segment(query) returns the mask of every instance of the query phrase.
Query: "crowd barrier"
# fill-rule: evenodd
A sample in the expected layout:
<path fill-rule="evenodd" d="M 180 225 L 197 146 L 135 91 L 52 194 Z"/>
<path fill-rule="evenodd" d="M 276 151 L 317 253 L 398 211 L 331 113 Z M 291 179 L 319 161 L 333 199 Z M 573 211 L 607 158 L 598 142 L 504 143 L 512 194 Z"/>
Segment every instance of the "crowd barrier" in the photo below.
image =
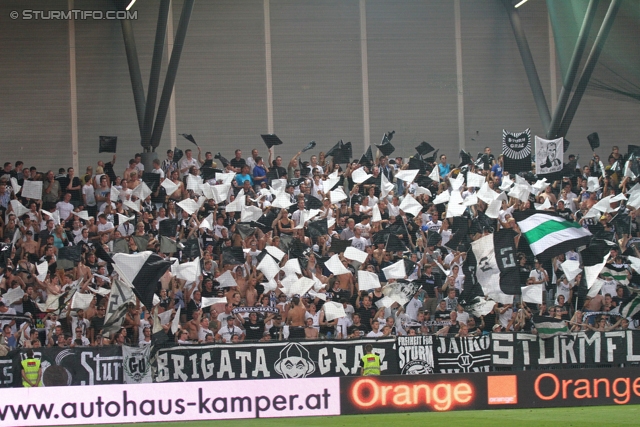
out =
<path fill-rule="evenodd" d="M 359 376 L 359 364 L 366 344 L 372 344 L 375 353 L 380 354 L 382 375 L 403 375 L 477 373 L 512 371 L 631 366 L 640 363 L 640 331 L 621 331 L 577 333 L 545 339 L 527 333 L 494 333 L 486 336 L 459 338 L 428 335 L 391 338 L 336 341 L 331 340 L 199 345 L 174 345 L 157 348 L 124 346 L 59 348 L 41 348 L 34 351 L 36 357 L 42 360 L 43 386 L 95 385 L 150 383 L 332 377 Z M 21 387 L 21 362 L 26 356 L 25 350 L 17 350 L 0 359 L 0 387 Z"/>

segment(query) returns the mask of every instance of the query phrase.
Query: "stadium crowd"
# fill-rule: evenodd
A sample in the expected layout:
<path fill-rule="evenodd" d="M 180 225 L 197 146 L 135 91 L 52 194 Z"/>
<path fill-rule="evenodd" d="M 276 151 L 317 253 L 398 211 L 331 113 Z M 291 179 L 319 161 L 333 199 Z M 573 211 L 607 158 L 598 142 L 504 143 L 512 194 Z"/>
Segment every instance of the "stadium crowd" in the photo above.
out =
<path fill-rule="evenodd" d="M 168 150 L 164 159 L 154 160 L 152 170 L 145 170 L 139 154 L 122 166 L 114 157 L 80 173 L 71 168 L 43 172 L 34 167 L 26 169 L 23 162 L 5 163 L 0 176 L 0 233 L 3 241 L 0 314 L 4 344 L 9 347 L 135 345 L 151 345 L 156 334 L 166 334 L 165 340 L 179 344 L 324 338 L 339 339 L 421 334 L 478 335 L 499 331 L 536 331 L 536 316 L 566 320 L 571 331 L 637 328 L 636 320 L 617 314 L 640 282 L 634 257 L 638 257 L 637 210 L 632 204 L 635 156 L 623 156 L 615 146 L 603 165 L 598 155 L 582 166 L 570 155 L 561 179 L 541 184 L 532 171 L 516 175 L 504 169 L 502 155 L 495 157 L 489 146 L 474 159 L 464 152 L 459 166 L 442 155 L 415 154 L 410 158 L 368 153 L 354 161 L 342 144 L 329 155 L 321 151 L 304 161 L 301 151 L 287 162 L 269 150 L 267 162 L 256 147 L 247 157 L 238 149 L 231 160 L 200 150 Z M 580 249 L 574 247 L 546 262 L 538 262 L 527 243 L 519 244 L 516 257 L 521 286 L 542 285 L 542 295 L 534 296 L 535 304 L 518 294 L 512 301 L 493 302 L 480 313 L 470 303 L 478 286 L 466 261 L 472 242 L 501 229 L 511 229 L 521 237 L 513 212 L 550 211 L 611 243 L 599 293 L 587 286 Z M 137 297 L 129 302 L 115 333 L 102 332 L 115 274 L 101 254 L 133 254 L 147 251 L 185 263 L 198 259 L 200 266 L 196 280 L 186 280 L 168 271 L 156 285 L 155 307 L 145 307 Z M 293 274 L 285 268 L 270 279 L 259 266 L 271 247 L 281 248 L 285 256 L 275 262 L 282 268 L 297 259 Z M 486 189 L 504 195 L 496 219 L 486 215 L 490 205 L 477 196 Z M 305 293 L 290 293 L 291 274 L 294 280 L 305 277 L 315 282 Z M 42 183 L 41 197 L 23 197 L 22 190 L 29 181 Z M 510 194 L 510 187 L 515 181 L 528 183 L 531 189 L 523 198 Z M 362 270 L 376 276 L 382 287 L 360 285 L 359 279 Z M 324 307 L 329 301 L 341 304 L 345 315 L 327 317 Z M 335 274 L 325 265 L 337 253 L 346 272 Z M 402 273 L 389 279 L 384 270 L 400 262 L 405 265 Z M 450 205 L 454 193 L 459 193 L 462 211 L 454 215 Z M 365 253 L 361 260 L 344 257 L 349 246 Z M 419 204 L 419 211 L 405 212 L 400 206 L 411 199 Z M 605 209 L 598 211 L 596 205 L 607 196 L 615 196 Z M 240 221 L 248 206 L 253 208 L 251 221 Z M 573 273 L 564 272 L 566 261 L 575 261 Z M 481 182 L 468 182 L 468 172 L 481 177 Z M 69 298 L 71 288 L 84 297 Z"/>

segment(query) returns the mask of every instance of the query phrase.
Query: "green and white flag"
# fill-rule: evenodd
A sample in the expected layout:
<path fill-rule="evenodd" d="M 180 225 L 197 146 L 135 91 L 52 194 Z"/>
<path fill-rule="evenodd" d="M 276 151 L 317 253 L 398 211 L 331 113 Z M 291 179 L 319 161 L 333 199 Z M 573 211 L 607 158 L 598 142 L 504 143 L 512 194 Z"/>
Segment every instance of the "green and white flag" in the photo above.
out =
<path fill-rule="evenodd" d="M 600 274 L 604 277 L 612 277 L 616 281 L 625 286 L 629 284 L 628 274 L 628 270 L 624 267 L 617 267 L 608 263 L 602 270 Z"/>
<path fill-rule="evenodd" d="M 535 323 L 536 330 L 540 338 L 545 339 L 551 338 L 555 336 L 569 334 L 569 329 L 565 321 L 549 317 L 543 317 L 539 321 Z"/>
<path fill-rule="evenodd" d="M 585 228 L 581 227 L 579 223 L 565 220 L 565 219 L 553 213 L 536 211 L 532 211 L 514 212 L 514 217 L 520 229 L 527 240 L 534 255 L 542 262 L 550 259 L 560 254 L 581 246 L 587 245 L 592 238 L 592 234 Z"/>

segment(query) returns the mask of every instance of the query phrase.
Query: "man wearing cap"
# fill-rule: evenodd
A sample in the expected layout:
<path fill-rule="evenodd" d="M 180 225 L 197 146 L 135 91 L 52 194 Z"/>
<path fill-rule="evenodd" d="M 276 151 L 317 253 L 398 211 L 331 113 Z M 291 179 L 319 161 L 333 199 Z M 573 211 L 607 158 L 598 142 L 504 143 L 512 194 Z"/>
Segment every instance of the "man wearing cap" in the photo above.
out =
<path fill-rule="evenodd" d="M 362 376 L 379 376 L 381 372 L 380 366 L 381 366 L 380 360 L 379 356 L 373 353 L 373 349 L 371 344 L 366 344 L 364 348 L 365 355 L 363 355 L 360 362 L 361 370 L 360 372 Z"/>

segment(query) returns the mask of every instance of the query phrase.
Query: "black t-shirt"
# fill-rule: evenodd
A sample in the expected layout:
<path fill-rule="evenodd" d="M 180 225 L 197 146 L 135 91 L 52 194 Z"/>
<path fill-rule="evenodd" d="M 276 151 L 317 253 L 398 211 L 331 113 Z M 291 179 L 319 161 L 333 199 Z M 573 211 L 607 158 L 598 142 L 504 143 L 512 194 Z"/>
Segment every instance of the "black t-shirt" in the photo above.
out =
<path fill-rule="evenodd" d="M 347 332 L 349 335 L 353 335 L 357 331 L 359 331 L 359 335 L 362 337 L 368 333 L 367 329 L 363 323 L 359 324 L 361 325 L 355 325 L 355 324 L 348 327 Z"/>
<path fill-rule="evenodd" d="M 282 329 L 282 326 L 278 326 L 274 325 L 269 329 L 269 333 L 271 337 L 272 340 L 279 340 L 280 338 L 280 333 Z"/>
<path fill-rule="evenodd" d="M 435 288 L 440 287 L 440 282 L 439 278 L 434 275 L 430 275 L 423 274 L 419 280 L 420 285 L 422 289 L 426 292 L 429 298 L 435 298 L 436 296 Z"/>
<path fill-rule="evenodd" d="M 435 318 L 435 320 L 442 321 L 449 320 L 450 318 L 450 314 L 451 312 L 445 309 L 444 311 L 439 311 L 441 310 L 437 309 L 434 316 Z"/>
<path fill-rule="evenodd" d="M 251 323 L 251 320 L 246 320 L 244 324 L 245 331 L 245 335 L 247 340 L 260 340 L 263 336 L 265 328 L 265 324 L 264 321 L 258 319 L 256 323 Z"/>
<path fill-rule="evenodd" d="M 367 308 L 363 306 L 358 308 L 356 312 L 360 315 L 361 323 L 364 327 L 367 332 L 371 331 L 370 321 L 375 315 L 377 310 L 373 306 L 367 309 Z"/>
<path fill-rule="evenodd" d="M 95 316 L 91 319 L 90 324 L 90 328 L 93 328 L 94 332 L 94 338 L 102 329 L 105 321 L 105 317 L 101 317 Z"/>
<path fill-rule="evenodd" d="M 66 193 L 72 194 L 71 195 L 71 200 L 76 201 L 81 201 L 82 199 L 81 190 L 82 192 L 82 184 L 79 178 L 78 177 L 74 177 L 72 182 L 72 186 L 74 187 L 78 187 L 79 185 L 80 189 L 78 190 L 68 190 L 67 191 L 66 186 L 62 189 L 66 195 Z M 67 181 L 67 186 L 68 184 L 68 179 Z"/>
<path fill-rule="evenodd" d="M 568 221 L 573 222 L 572 214 L 571 210 L 565 207 L 564 209 L 560 210 L 556 210 L 557 214 L 561 217 Z"/>
<path fill-rule="evenodd" d="M 234 167 L 235 168 L 241 168 L 246 165 L 246 162 L 244 158 L 236 159 L 235 157 L 229 161 L 230 165 Z"/>

